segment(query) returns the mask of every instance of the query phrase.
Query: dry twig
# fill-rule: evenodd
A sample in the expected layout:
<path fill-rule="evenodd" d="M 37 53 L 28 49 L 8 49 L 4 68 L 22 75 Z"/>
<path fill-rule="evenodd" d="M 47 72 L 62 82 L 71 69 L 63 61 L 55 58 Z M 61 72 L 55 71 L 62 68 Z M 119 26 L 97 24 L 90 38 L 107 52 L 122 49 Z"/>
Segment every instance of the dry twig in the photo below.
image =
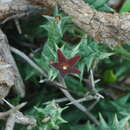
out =
<path fill-rule="evenodd" d="M 80 110 L 86 114 L 91 121 L 92 121 L 97 125 L 99 125 L 99 123 L 97 119 L 86 109 L 83 105 L 77 102 L 76 101 L 66 89 L 60 88 L 60 89 L 68 99 L 72 102 L 73 102 L 73 106 L 74 105 Z M 67 87 L 63 78 L 64 77 L 59 77 L 59 82 L 61 82 L 64 87 L 64 88 L 68 88 Z"/>
<path fill-rule="evenodd" d="M 22 34 L 22 30 L 18 19 L 16 17 L 14 20 L 17 30 L 19 34 Z"/>
<path fill-rule="evenodd" d="M 130 41 L 130 36 L 129 38 L 130 32 L 130 13 L 121 13 L 123 14 L 115 13 L 108 13 L 97 11 L 93 9 L 87 4 L 82 0 L 27 0 L 33 2 L 35 3 L 33 4 L 39 4 L 44 6 L 45 4 L 45 3 L 51 6 L 55 4 L 56 3 L 60 6 L 65 13 L 70 16 L 75 24 L 84 31 L 88 33 L 94 40 L 100 43 L 103 43 L 109 46 L 114 46 L 118 45 L 122 43 L 126 43 Z"/>
<path fill-rule="evenodd" d="M 8 104 L 11 108 L 9 111 L 5 112 L 0 112 L 0 119 L 5 120 L 7 119 L 7 121 L 5 130 L 13 130 L 13 128 L 16 122 L 17 123 L 25 125 L 30 125 L 35 126 L 36 124 L 36 120 L 22 114 L 19 110 L 26 105 L 26 103 L 22 103 L 19 105 L 14 107 L 14 106 L 4 99 L 2 98 L 3 101 Z"/>
<path fill-rule="evenodd" d="M 16 117 L 15 113 L 11 113 L 8 118 L 6 123 L 6 127 L 5 130 L 13 130 L 13 129 L 15 125 L 15 115 Z"/>
<path fill-rule="evenodd" d="M 13 57 L 12 58 L 12 54 L 11 54 L 8 42 L 6 35 L 1 31 L 3 30 L 0 30 L 0 62 L 1 66 L 7 66 L 2 69 L 0 69 L 0 85 L 1 83 L 0 89 L 0 93 L 4 94 L 3 95 L 2 97 L 6 97 L 9 91 L 9 87 L 10 88 L 13 86 L 15 86 L 16 93 L 22 97 L 24 97 L 25 93 L 24 86 L 24 84 L 17 67 Z M 5 88 L 8 88 L 8 90 L 6 89 L 5 91 Z"/>
<path fill-rule="evenodd" d="M 35 62 L 25 54 L 19 50 L 13 47 L 10 47 L 11 51 L 16 54 L 20 56 L 22 58 L 30 65 L 36 70 L 38 71 L 36 72 L 38 72 L 44 76 L 47 77 L 47 75 Z"/>
<path fill-rule="evenodd" d="M 87 33 L 95 40 L 100 43 L 103 43 L 108 45 L 109 46 L 115 46 L 122 43 L 126 43 L 130 41 L 129 33 L 130 31 L 130 13 L 121 13 L 123 14 L 115 13 L 108 13 L 97 11 L 89 7 L 89 5 L 82 0 L 24 0 L 20 1 L 18 0 L 14 0 L 7 3 L 1 3 L 0 6 L 0 20 L 8 18 L 9 16 L 17 14 L 18 15 L 25 13 L 31 10 L 35 11 L 36 13 L 38 9 L 40 13 L 46 11 L 42 8 L 40 7 L 44 7 L 49 9 L 57 3 L 62 9 L 66 14 L 70 16 L 75 24 L 80 28 Z"/>

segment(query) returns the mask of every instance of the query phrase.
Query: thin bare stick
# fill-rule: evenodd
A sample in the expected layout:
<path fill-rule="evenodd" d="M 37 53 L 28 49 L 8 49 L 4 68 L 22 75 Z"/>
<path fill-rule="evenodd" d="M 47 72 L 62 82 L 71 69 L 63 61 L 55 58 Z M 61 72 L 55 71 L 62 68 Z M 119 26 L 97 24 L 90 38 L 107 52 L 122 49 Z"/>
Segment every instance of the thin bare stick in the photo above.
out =
<path fill-rule="evenodd" d="M 15 118 L 16 114 L 14 113 L 10 113 L 10 114 L 7 120 L 5 130 L 13 130 L 13 129 L 15 125 Z"/>
<path fill-rule="evenodd" d="M 55 102 L 58 103 L 68 102 L 69 100 L 69 99 L 65 97 L 66 98 L 55 99 Z M 42 104 L 46 105 L 49 104 L 53 101 L 48 101 Z"/>
<path fill-rule="evenodd" d="M 8 116 L 10 113 L 10 111 L 6 111 L 8 112 L 0 112 L 0 120 L 5 120 Z"/>
<path fill-rule="evenodd" d="M 16 54 L 23 58 L 29 65 L 30 63 L 30 67 L 31 66 L 41 74 L 46 77 L 47 77 L 47 75 L 36 63 L 25 54 L 19 50 L 13 47 L 10 47 L 11 51 Z"/>
<path fill-rule="evenodd" d="M 93 73 L 92 68 L 90 71 L 90 77 L 92 90 L 94 93 L 97 93 L 97 91 L 95 87 L 95 83 Z"/>
<path fill-rule="evenodd" d="M 10 108 L 14 108 L 14 106 L 5 99 L 3 97 L 2 99 Z"/>
<path fill-rule="evenodd" d="M 19 96 L 24 97 L 25 95 L 25 87 L 22 79 L 18 69 L 16 65 L 15 61 L 10 51 L 9 45 L 8 42 L 6 35 L 1 31 L 3 30 L 0 30 L 0 54 L 1 61 L 4 61 L 4 64 L 7 64 L 6 67 L 9 65 L 10 65 L 12 66 L 8 67 L 8 69 L 6 69 L 1 73 L 7 73 L 7 77 L 8 75 L 9 74 L 5 71 L 9 69 L 10 70 L 10 72 L 9 70 L 11 76 L 10 77 L 11 80 L 10 80 L 13 84 L 13 78 L 15 82 L 14 81 L 14 85 L 13 85 L 16 92 Z M 4 80 L 7 84 L 7 81 L 8 77 L 7 79 L 5 75 L 5 80 Z M 8 86 L 12 87 L 10 85 L 10 83 L 6 86 L 9 88 Z M 2 97 L 6 97 L 7 96 L 5 92 L 5 95 Z"/>
<path fill-rule="evenodd" d="M 19 34 L 22 34 L 22 30 L 18 19 L 16 18 L 15 17 L 14 21 Z"/>
<path fill-rule="evenodd" d="M 2 113 L 0 113 L 0 118 L 2 119 L 6 119 L 4 118 L 8 117 L 6 124 L 5 130 L 13 130 L 14 126 L 15 126 L 16 118 L 16 114 L 17 114 L 19 109 L 20 109 L 26 105 L 26 103 L 23 103 L 15 107 L 6 100 L 3 98 L 1 99 L 8 104 L 12 109 L 6 112 Z"/>
<path fill-rule="evenodd" d="M 62 84 L 56 81 L 51 81 L 47 79 L 44 80 L 39 82 L 41 83 L 45 83 L 46 82 L 51 83 L 51 85 L 53 85 L 58 88 L 61 87 L 59 88 L 65 89 L 70 92 L 77 95 L 77 92 L 74 91 L 70 89 L 66 88 L 64 88 Z"/>
<path fill-rule="evenodd" d="M 99 98 L 95 101 L 93 102 L 95 103 L 91 103 L 93 104 L 89 106 L 88 109 L 90 111 L 94 108 L 97 103 L 99 102 L 100 98 Z"/>
<path fill-rule="evenodd" d="M 15 110 L 18 110 L 25 106 L 27 103 L 28 102 L 24 102 L 19 105 L 15 106 L 17 107 L 14 106 L 5 99 L 3 98 L 1 99 L 11 108 Z"/>
<path fill-rule="evenodd" d="M 70 105 L 74 103 L 75 102 L 80 103 L 86 101 L 94 100 L 97 99 L 95 100 L 99 99 L 98 95 L 93 95 L 95 96 L 91 95 L 88 95 L 84 97 L 76 100 L 73 102 L 68 103 L 67 105 Z"/>
<path fill-rule="evenodd" d="M 19 110 L 26 105 L 26 101 L 25 103 L 22 103 L 16 106 L 14 106 L 7 101 L 8 100 L 2 99 L 4 102 L 8 104 L 11 108 L 11 109 L 6 112 L 0 112 L 0 119 L 4 120 L 9 119 L 7 120 L 6 129 L 8 130 L 12 130 L 12 128 L 13 128 L 15 122 L 18 123 L 20 124 L 27 125 L 35 126 L 36 124 L 36 120 L 22 114 Z M 15 119 L 14 119 L 14 115 L 16 116 L 15 117 Z M 12 114 L 13 114 L 14 114 L 13 116 Z M 14 120 L 16 121 L 14 122 Z"/>
<path fill-rule="evenodd" d="M 15 19 L 21 18 L 22 17 L 31 15 L 32 11 L 27 11 L 29 12 L 24 12 L 20 14 L 17 14 L 9 16 L 2 21 L 1 20 L 0 24 L 4 24 L 10 20 Z"/>
<path fill-rule="evenodd" d="M 91 68 L 90 73 L 90 77 L 91 83 L 92 91 L 100 100 L 100 98 L 104 99 L 104 97 L 100 94 L 98 93 L 95 87 L 95 83 L 93 74 L 93 70 Z"/>
<path fill-rule="evenodd" d="M 99 123 L 97 119 L 81 104 L 74 101 L 76 101 L 66 89 L 60 88 L 60 89 L 68 99 L 72 102 L 73 102 L 73 106 L 74 105 L 80 110 L 85 113 L 88 117 L 95 125 L 99 125 Z M 68 88 L 67 87 L 66 85 L 63 77 L 59 76 L 59 80 L 62 84 L 64 87 L 64 88 Z"/>
<path fill-rule="evenodd" d="M 75 103 L 80 103 L 86 101 L 86 98 L 84 97 L 82 98 L 81 98 L 69 103 L 66 105 L 71 105 Z"/>

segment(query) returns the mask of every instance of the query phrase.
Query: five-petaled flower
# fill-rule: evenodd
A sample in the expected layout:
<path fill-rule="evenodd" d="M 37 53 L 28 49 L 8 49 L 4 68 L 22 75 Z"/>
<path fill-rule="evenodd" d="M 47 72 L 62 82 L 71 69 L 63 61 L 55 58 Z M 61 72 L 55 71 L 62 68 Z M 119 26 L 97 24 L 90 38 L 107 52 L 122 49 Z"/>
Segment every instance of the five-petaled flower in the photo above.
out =
<path fill-rule="evenodd" d="M 74 65 L 79 61 L 80 57 L 81 56 L 75 56 L 72 58 L 68 59 L 65 57 L 64 56 L 60 49 L 58 49 L 57 52 L 58 58 L 58 62 L 51 62 L 51 65 L 60 71 L 60 73 L 63 77 L 65 74 L 73 73 L 80 74 L 80 72 Z"/>

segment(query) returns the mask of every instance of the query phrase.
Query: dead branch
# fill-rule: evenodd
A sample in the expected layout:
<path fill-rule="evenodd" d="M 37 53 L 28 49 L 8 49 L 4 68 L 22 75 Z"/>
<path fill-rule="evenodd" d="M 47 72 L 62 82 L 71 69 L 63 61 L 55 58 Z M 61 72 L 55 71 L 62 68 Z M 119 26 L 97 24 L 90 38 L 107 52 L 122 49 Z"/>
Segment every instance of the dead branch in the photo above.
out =
<path fill-rule="evenodd" d="M 69 92 L 65 89 L 61 88 L 60 89 L 63 93 L 73 104 L 73 105 L 85 114 L 86 114 L 86 115 L 95 125 L 99 125 L 99 123 L 97 119 L 88 111 L 88 109 L 78 102 L 77 103 L 76 99 L 73 98 Z M 63 78 L 64 77 L 60 77 L 59 75 L 59 80 L 63 86 L 64 88 L 68 88 L 67 87 Z"/>
<path fill-rule="evenodd" d="M 25 54 L 19 50 L 13 47 L 10 47 L 11 51 L 17 55 L 18 55 L 22 58 L 36 70 L 38 71 L 36 72 L 38 72 L 46 77 L 47 77 L 47 75 L 35 62 Z"/>
<path fill-rule="evenodd" d="M 5 1 L 1 2 L 0 0 L 0 18 L 1 24 L 5 23 L 5 21 L 7 22 L 9 20 L 15 18 L 19 18 L 30 15 L 35 14 L 35 15 L 39 13 L 42 14 L 43 12 L 47 13 L 48 11 L 48 9 L 44 7 L 39 7 L 41 6 L 34 5 L 25 0 L 20 0 L 22 1 L 16 0 L 11 0 L 8 2 L 3 2 Z"/>
<path fill-rule="evenodd" d="M 129 42 L 130 40 L 130 36 L 129 38 L 130 32 L 130 15 L 129 13 L 125 13 L 121 14 L 115 13 L 114 14 L 102 12 L 98 12 L 95 10 L 90 8 L 87 4 L 82 1 L 84 0 L 58 0 L 58 3 L 60 6 L 64 11 L 66 13 L 70 16 L 75 24 L 90 35 L 90 36 L 94 37 L 92 38 L 98 42 L 107 44 L 109 46 L 114 46 L 119 44 Z"/>
<path fill-rule="evenodd" d="M 109 46 L 115 46 L 119 44 L 124 43 L 130 42 L 130 36 L 129 38 L 130 32 L 130 13 L 124 13 L 120 14 L 116 13 L 112 14 L 112 13 L 99 12 L 95 10 L 90 8 L 88 4 L 87 4 L 82 0 L 29 0 L 32 1 L 36 4 L 45 5 L 45 3 L 48 5 L 53 5 L 57 2 L 64 12 L 71 17 L 74 23 L 80 28 L 86 32 L 96 41 L 100 43 L 104 43 L 108 45 Z"/>
<path fill-rule="evenodd" d="M 15 113 L 11 113 L 8 118 L 6 123 L 6 127 L 5 130 L 13 130 L 13 129 L 15 125 Z"/>
<path fill-rule="evenodd" d="M 6 97 L 9 91 L 12 86 L 15 86 L 16 93 L 22 97 L 25 95 L 24 84 L 22 79 L 18 70 L 15 62 L 10 51 L 9 44 L 8 46 L 8 41 L 6 37 L 0 29 L 0 67 L 1 65 L 0 74 L 0 96 L 2 97 Z"/>
<path fill-rule="evenodd" d="M 49 8 L 57 3 L 62 9 L 66 14 L 70 16 L 75 24 L 84 31 L 88 33 L 93 39 L 100 43 L 104 43 L 108 45 L 109 46 L 115 46 L 119 44 L 129 42 L 130 40 L 130 36 L 129 38 L 130 32 L 130 13 L 124 13 L 120 14 L 116 13 L 108 13 L 97 11 L 93 9 L 90 8 L 88 4 L 87 4 L 82 0 L 22 0 L 23 1 L 16 0 L 12 0 L 11 2 L 0 4 L 0 20 L 7 18 L 10 16 L 27 12 L 31 9 L 32 10 L 35 12 L 40 6 Z M 31 2 L 29 3 L 28 1 L 29 1 Z"/>
<path fill-rule="evenodd" d="M 87 5 L 89 4 L 84 3 L 83 0 L 28 0 L 28 1 L 24 0 L 21 1 L 17 0 L 12 0 L 11 2 L 7 3 L 0 4 L 0 19 L 4 19 L 12 15 L 24 13 L 29 11 L 29 9 L 36 8 L 38 8 L 37 4 L 38 5 L 50 8 L 50 6 L 52 6 L 57 3 L 58 3 L 64 12 L 70 16 L 75 24 L 90 35 L 95 40 L 98 42 L 107 44 L 109 46 L 113 46 L 117 45 L 121 43 L 125 43 L 130 41 L 129 35 L 130 31 L 130 15 L 129 13 L 125 13 L 121 14 L 115 13 L 114 14 L 102 12 L 97 12 L 96 10 L 92 9 Z M 34 5 L 34 6 L 32 5 L 33 3 Z M 28 2 L 29 1 L 30 1 L 30 3 Z"/>
<path fill-rule="evenodd" d="M 20 0 L 12 0 L 8 2 L 1 2 L 0 0 L 0 19 L 3 20 L 1 19 L 6 19 L 8 17 L 18 14 L 18 15 L 23 14 L 27 15 L 25 14 L 29 12 L 31 12 L 29 11 L 34 12 L 32 10 L 38 11 L 37 10 L 41 9 L 41 8 L 35 5 L 35 6 L 29 3 L 28 1 L 24 0 L 18 1 Z"/>
<path fill-rule="evenodd" d="M 13 128 L 16 122 L 17 123 L 25 125 L 29 125 L 34 126 L 36 125 L 36 120 L 24 115 L 23 114 L 23 113 L 19 111 L 20 109 L 26 105 L 26 103 L 21 103 L 20 105 L 11 107 L 11 109 L 9 111 L 5 112 L 0 112 L 0 119 L 5 120 L 7 120 L 6 126 L 5 130 L 13 130 Z"/>

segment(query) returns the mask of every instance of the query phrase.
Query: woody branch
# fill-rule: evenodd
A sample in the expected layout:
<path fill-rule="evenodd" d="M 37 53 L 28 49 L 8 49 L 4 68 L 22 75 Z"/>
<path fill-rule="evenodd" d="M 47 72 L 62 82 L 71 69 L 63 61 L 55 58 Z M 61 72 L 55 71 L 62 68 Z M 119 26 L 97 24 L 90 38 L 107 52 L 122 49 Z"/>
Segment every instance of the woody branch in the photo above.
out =
<path fill-rule="evenodd" d="M 129 42 L 130 40 L 129 36 L 130 32 L 130 13 L 124 13 L 120 14 L 116 13 L 112 14 L 113 13 L 108 13 L 97 11 L 93 9 L 90 8 L 88 4 L 87 4 L 82 0 L 21 0 L 23 1 L 15 0 L 10 1 L 12 2 L 0 4 L 0 20 L 5 19 L 10 16 L 12 15 L 19 14 L 27 12 L 31 9 L 33 8 L 34 13 L 39 7 L 39 9 L 42 7 L 50 8 L 51 7 L 57 3 L 62 9 L 66 14 L 70 16 L 75 24 L 84 31 L 88 34 L 95 40 L 100 43 L 103 43 L 108 45 L 109 46 L 115 46 L 119 44 Z"/>

